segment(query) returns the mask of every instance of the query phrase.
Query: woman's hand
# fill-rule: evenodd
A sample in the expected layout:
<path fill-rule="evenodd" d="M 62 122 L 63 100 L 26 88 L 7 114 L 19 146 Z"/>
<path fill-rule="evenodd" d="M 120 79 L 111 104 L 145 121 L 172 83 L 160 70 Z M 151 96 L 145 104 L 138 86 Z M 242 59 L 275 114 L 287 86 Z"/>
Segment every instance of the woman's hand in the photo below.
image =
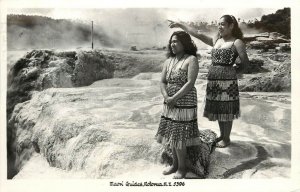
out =
<path fill-rule="evenodd" d="M 176 100 L 172 97 L 168 97 L 165 101 L 170 108 L 173 108 L 176 104 Z"/>
<path fill-rule="evenodd" d="M 237 79 L 242 79 L 243 77 L 244 72 L 241 68 L 241 66 L 239 66 L 236 64 L 234 64 L 233 67 L 235 70 L 237 75 Z"/>
<path fill-rule="evenodd" d="M 176 22 L 171 20 L 167 20 L 170 22 L 169 27 L 172 28 L 181 28 L 182 26 L 182 22 Z"/>

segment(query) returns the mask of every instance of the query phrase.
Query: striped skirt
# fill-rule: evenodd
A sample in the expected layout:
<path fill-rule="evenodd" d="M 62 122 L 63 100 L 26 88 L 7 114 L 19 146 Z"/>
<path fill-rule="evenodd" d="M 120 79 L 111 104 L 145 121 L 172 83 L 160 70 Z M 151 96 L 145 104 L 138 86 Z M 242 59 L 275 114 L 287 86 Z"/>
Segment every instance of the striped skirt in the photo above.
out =
<path fill-rule="evenodd" d="M 175 107 L 171 108 L 165 103 L 163 105 L 163 109 L 160 121 L 158 130 L 156 136 L 157 141 L 165 146 L 162 155 L 163 162 L 169 158 L 172 159 L 172 148 L 181 149 L 186 146 L 187 150 L 187 167 L 192 171 L 201 177 L 205 177 L 208 173 L 208 168 L 210 160 L 210 155 L 213 150 L 214 143 L 216 136 L 216 134 L 210 130 L 199 130 L 197 120 L 197 92 L 195 86 L 191 91 L 177 101 Z M 172 96 L 182 87 L 175 84 L 169 84 L 167 87 L 168 96 Z M 167 161 L 170 165 L 172 162 L 171 160 Z"/>
<path fill-rule="evenodd" d="M 207 117 L 211 121 L 232 121 L 240 116 L 240 109 L 239 94 L 238 83 L 235 69 L 231 66 L 212 65 L 209 70 L 208 77 L 206 92 L 205 106 L 204 111 L 204 117 Z"/>
<path fill-rule="evenodd" d="M 175 107 L 171 108 L 164 102 L 163 109 L 157 135 L 156 135 L 158 142 L 166 143 L 170 144 L 171 147 L 180 148 L 187 146 L 196 145 L 199 139 L 199 133 L 197 121 L 197 92 L 195 86 L 192 90 L 183 97 L 177 100 Z M 167 91 L 169 96 L 173 96 L 176 92 L 180 90 L 181 86 L 174 84 L 168 84 Z"/>

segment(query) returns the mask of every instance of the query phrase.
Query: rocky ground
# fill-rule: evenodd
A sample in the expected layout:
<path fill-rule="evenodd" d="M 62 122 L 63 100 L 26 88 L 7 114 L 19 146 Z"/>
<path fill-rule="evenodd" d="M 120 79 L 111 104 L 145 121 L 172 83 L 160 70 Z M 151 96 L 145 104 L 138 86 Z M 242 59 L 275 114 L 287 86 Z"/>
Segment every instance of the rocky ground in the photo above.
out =
<path fill-rule="evenodd" d="M 159 73 L 145 73 L 130 79 L 110 79 L 98 81 L 87 87 L 73 88 L 52 88 L 34 94 L 31 100 L 17 105 L 11 119 L 19 128 L 17 132 L 17 161 L 21 169 L 14 179 L 33 178 L 160 178 L 171 178 L 171 176 L 164 176 L 160 173 L 164 166 L 160 162 L 161 146 L 155 142 L 154 137 L 158 125 L 162 100 L 158 87 Z M 209 178 L 290 178 L 291 143 L 290 118 L 291 113 L 290 106 L 290 95 L 286 93 L 268 96 L 268 94 L 242 93 L 241 98 L 242 117 L 234 122 L 234 126 L 232 134 L 232 145 L 225 149 L 216 149 L 212 155 Z M 218 133 L 217 123 L 208 121 L 200 115 L 202 111 L 205 81 L 198 79 L 196 84 L 199 100 L 199 129 L 211 129 Z M 196 177 L 189 172 L 188 177 Z"/>
<path fill-rule="evenodd" d="M 165 50 L 161 49 L 153 50 L 123 50 L 76 50 L 66 51 L 52 50 L 14 51 L 8 52 L 8 65 L 7 116 L 9 120 L 7 126 L 9 152 L 8 151 L 9 172 L 11 177 L 21 170 L 15 178 L 23 178 L 23 174 L 27 177 L 33 165 L 50 166 L 40 169 L 44 176 L 47 171 L 58 173 L 53 177 L 58 177 L 60 173 L 78 177 L 99 178 L 114 178 L 123 175 L 142 173 L 143 167 L 153 168 L 152 174 L 156 177 L 161 177 L 157 170 L 161 170 L 160 157 L 161 146 L 155 144 L 153 139 L 160 115 L 161 105 L 161 98 L 158 87 L 161 65 L 165 58 Z M 212 171 L 208 178 L 289 177 L 290 155 L 290 116 L 291 66 L 290 43 L 284 37 L 274 33 L 265 33 L 248 37 L 247 47 L 251 65 L 247 69 L 246 74 L 239 76 L 239 87 L 241 91 L 243 117 L 235 122 L 233 137 L 237 142 L 227 149 L 217 150 L 212 156 Z M 197 87 L 199 91 L 199 106 L 203 105 L 206 77 L 211 60 L 209 50 L 199 50 L 200 71 L 198 76 Z M 205 119 L 200 119 L 199 123 L 201 128 L 208 128 L 218 132 L 216 124 L 209 122 Z M 94 157 L 104 157 L 103 161 L 97 163 Z M 127 143 L 132 137 L 137 138 L 134 143 Z M 138 165 L 136 170 L 127 171 L 134 165 Z M 107 161 L 118 157 L 120 162 Z M 284 137 L 276 140 L 277 134 Z M 144 175 L 150 175 L 146 168 Z M 33 170 L 33 177 L 37 176 Z M 201 109 L 198 116 L 201 117 Z"/>

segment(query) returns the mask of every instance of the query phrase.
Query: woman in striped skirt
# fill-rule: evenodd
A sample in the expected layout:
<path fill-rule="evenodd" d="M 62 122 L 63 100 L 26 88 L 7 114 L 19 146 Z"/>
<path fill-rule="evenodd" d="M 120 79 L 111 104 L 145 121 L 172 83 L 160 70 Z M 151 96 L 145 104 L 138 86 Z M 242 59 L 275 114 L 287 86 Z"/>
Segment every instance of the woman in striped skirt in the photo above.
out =
<path fill-rule="evenodd" d="M 170 28 L 177 27 L 181 28 L 205 43 L 213 47 L 211 54 L 212 56 L 212 64 L 209 69 L 208 76 L 208 80 L 206 92 L 206 100 L 204 112 L 204 116 L 208 118 L 211 121 L 218 121 L 221 135 L 217 139 L 217 147 L 227 147 L 230 143 L 230 136 L 233 120 L 240 116 L 240 111 L 239 94 L 235 63 L 236 58 L 239 57 L 241 61 L 239 69 L 241 73 L 246 69 L 249 64 L 249 60 L 246 51 L 245 45 L 242 40 L 243 35 L 234 16 L 230 15 L 223 15 L 220 19 L 218 25 L 218 36 L 214 39 L 203 34 L 183 23 L 179 23 L 170 21 Z"/>
<path fill-rule="evenodd" d="M 198 74 L 199 67 L 196 54 L 197 48 L 191 39 L 190 35 L 183 31 L 177 31 L 172 34 L 168 46 L 168 57 L 163 66 L 161 81 L 161 91 L 164 98 L 164 104 L 161 119 L 156 137 L 158 142 L 164 144 L 165 148 L 165 154 L 169 154 L 172 158 L 172 162 L 170 167 L 162 172 L 166 175 L 175 173 L 174 179 L 184 178 L 188 168 L 190 170 L 203 177 L 208 174 L 209 157 L 212 150 L 212 146 L 216 137 L 216 134 L 209 130 L 199 131 L 197 121 L 197 92 L 194 85 Z"/>

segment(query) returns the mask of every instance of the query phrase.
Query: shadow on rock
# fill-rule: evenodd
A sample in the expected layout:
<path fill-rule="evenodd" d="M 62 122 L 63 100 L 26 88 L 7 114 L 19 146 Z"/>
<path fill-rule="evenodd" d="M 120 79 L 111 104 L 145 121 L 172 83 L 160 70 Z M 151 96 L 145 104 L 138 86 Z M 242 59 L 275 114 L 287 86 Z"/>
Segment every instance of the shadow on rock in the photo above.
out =
<path fill-rule="evenodd" d="M 243 172 L 247 170 L 254 169 L 262 162 L 266 160 L 271 156 L 263 145 L 264 144 L 249 142 L 249 143 L 242 141 L 236 141 L 231 143 L 231 145 L 226 148 L 216 148 L 216 149 L 213 155 L 210 170 L 210 174 L 207 178 L 234 178 L 235 175 Z"/>

